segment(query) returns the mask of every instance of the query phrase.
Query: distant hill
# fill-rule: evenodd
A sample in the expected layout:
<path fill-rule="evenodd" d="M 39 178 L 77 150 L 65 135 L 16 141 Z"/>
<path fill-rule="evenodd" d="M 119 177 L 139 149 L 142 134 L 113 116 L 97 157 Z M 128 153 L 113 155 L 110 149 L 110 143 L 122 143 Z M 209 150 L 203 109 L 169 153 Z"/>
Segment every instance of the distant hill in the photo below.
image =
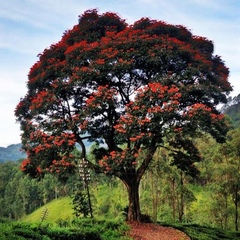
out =
<path fill-rule="evenodd" d="M 26 158 L 26 154 L 25 153 L 21 151 L 21 143 L 17 144 L 12 144 L 7 147 L 0 147 L 0 163 L 7 161 L 16 161 L 23 158 Z M 84 141 L 86 148 L 86 149 L 88 153 L 92 144 L 92 142 Z M 80 151 L 80 147 L 78 144 L 77 147 Z"/>
<path fill-rule="evenodd" d="M 25 153 L 21 151 L 21 145 L 20 143 L 18 144 L 14 144 L 10 145 L 7 147 L 0 147 L 0 163 L 3 162 L 10 160 L 12 161 L 16 161 L 22 158 L 25 158 L 26 156 L 26 154 Z"/>

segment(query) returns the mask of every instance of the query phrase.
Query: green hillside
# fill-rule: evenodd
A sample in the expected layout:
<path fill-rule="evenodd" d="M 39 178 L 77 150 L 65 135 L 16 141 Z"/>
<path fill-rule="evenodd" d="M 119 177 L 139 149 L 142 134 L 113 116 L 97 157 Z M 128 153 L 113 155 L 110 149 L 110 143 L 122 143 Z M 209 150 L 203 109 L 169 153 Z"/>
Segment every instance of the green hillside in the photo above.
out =
<path fill-rule="evenodd" d="M 30 225 L 41 221 L 42 214 L 47 207 L 49 213 L 47 219 L 43 222 L 50 223 L 62 223 L 58 220 L 70 220 L 68 222 L 73 229 L 74 226 L 72 221 L 73 219 L 71 201 L 71 197 L 63 197 L 65 198 L 56 199 L 41 207 L 31 214 L 27 216 L 22 219 L 18 226 L 22 230 L 19 232 L 25 233 L 27 230 L 29 235 L 30 229 L 34 229 L 35 233 L 38 233 L 39 229 L 36 229 L 35 225 Z M 87 219 L 79 219 L 78 223 L 78 228 L 73 231 L 74 234 L 81 229 L 85 228 L 84 234 L 91 236 L 98 234 L 100 234 L 102 238 L 95 238 L 98 239 L 123 239 L 125 240 L 130 239 L 125 235 L 128 228 L 122 221 L 107 220 L 101 221 L 94 219 L 93 220 Z M 234 240 L 239 239 L 240 236 L 239 232 L 229 231 L 225 229 L 221 229 L 198 225 L 199 224 L 192 224 L 168 223 L 159 222 L 160 225 L 177 229 L 186 233 L 191 239 L 200 240 L 204 240 L 223 239 Z M 63 235 L 64 231 L 67 231 L 65 227 L 55 230 L 55 234 Z M 8 231 L 17 231 L 14 227 L 8 229 Z M 0 224 L 0 231 L 5 226 Z M 48 231 L 52 233 L 53 231 L 50 227 Z M 6 231 L 5 227 L 3 233 L 5 233 Z M 92 237 L 88 238 L 83 239 L 92 239 Z M 25 227 L 24 223 L 28 224 Z M 34 235 L 34 232 L 30 233 Z M 76 239 L 75 237 L 70 239 Z"/>
<path fill-rule="evenodd" d="M 42 214 L 47 207 L 48 211 L 48 215 L 45 221 L 48 222 L 55 222 L 61 219 L 61 220 L 65 220 L 73 218 L 72 199 L 69 197 L 63 197 L 65 198 L 56 199 L 39 208 L 35 211 L 29 215 L 25 216 L 22 220 L 24 222 L 40 222 L 42 218 Z"/>

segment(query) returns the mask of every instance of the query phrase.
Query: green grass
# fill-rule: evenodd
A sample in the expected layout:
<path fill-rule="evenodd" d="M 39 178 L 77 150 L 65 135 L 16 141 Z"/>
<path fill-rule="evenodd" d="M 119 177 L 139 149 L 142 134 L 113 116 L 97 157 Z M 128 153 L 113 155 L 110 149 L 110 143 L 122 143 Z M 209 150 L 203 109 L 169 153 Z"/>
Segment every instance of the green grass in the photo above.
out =
<path fill-rule="evenodd" d="M 119 225 L 124 228 L 124 223 L 120 221 L 115 221 L 91 219 L 81 219 L 77 220 L 78 228 L 77 225 L 71 224 L 75 221 L 73 214 L 72 203 L 71 205 L 72 199 L 69 197 L 66 197 L 54 200 L 42 207 L 37 210 L 31 214 L 23 218 L 21 221 L 23 224 L 26 223 L 32 224 L 41 222 L 41 217 L 43 212 L 46 207 L 48 208 L 49 212 L 48 216 L 43 225 L 46 224 L 54 225 L 64 229 L 71 227 L 79 229 L 80 225 L 82 230 L 85 232 L 89 231 L 90 235 L 92 230 L 97 233 L 101 233 L 101 239 L 129 239 L 124 237 L 124 236 L 120 238 L 119 229 Z M 199 225 L 201 224 L 189 224 L 159 223 L 160 225 L 165 226 L 170 226 L 174 228 L 178 229 L 184 232 L 193 240 L 216 240 L 220 239 L 231 240 L 235 240 L 240 239 L 240 233 L 204 226 Z M 0 225 L 0 232 L 3 232 L 4 229 L 11 232 L 11 228 L 9 224 Z M 54 231 L 61 232 L 58 228 Z M 201 200 L 201 194 L 197 197 Z M 74 230 L 63 230 L 66 231 L 76 231 Z M 117 228 L 116 232 L 112 231 Z"/>
<path fill-rule="evenodd" d="M 21 221 L 26 222 L 41 222 L 43 210 L 44 211 L 47 207 L 48 211 L 48 215 L 45 221 L 43 222 L 56 222 L 59 220 L 66 220 L 73 219 L 73 212 L 72 199 L 69 197 L 63 197 L 65 198 L 56 199 L 46 204 L 45 206 L 41 207 L 29 215 L 25 216 Z"/>
<path fill-rule="evenodd" d="M 195 224 L 187 224 L 159 223 L 162 226 L 169 226 L 178 229 L 183 232 L 187 234 L 191 239 L 192 240 L 217 240 L 221 239 L 230 240 L 239 240 L 240 238 L 240 232 L 229 231 L 221 229 L 204 226 L 202 226 Z"/>

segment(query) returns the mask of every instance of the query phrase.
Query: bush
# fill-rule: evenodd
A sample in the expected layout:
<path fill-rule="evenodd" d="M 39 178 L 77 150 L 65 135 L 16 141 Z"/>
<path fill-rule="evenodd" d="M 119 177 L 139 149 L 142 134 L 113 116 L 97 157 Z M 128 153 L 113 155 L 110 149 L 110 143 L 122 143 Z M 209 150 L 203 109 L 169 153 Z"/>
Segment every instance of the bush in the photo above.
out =
<path fill-rule="evenodd" d="M 72 221 L 72 225 L 76 228 L 81 229 L 81 231 L 92 232 L 90 231 L 100 234 L 102 240 L 106 240 L 121 239 L 129 229 L 129 228 L 124 222 L 120 221 L 108 221 L 104 220 L 86 219 L 77 219 L 77 218 Z"/>
<path fill-rule="evenodd" d="M 191 239 L 192 240 L 217 240 L 221 239 L 232 240 L 236 240 L 240 239 L 240 232 L 234 232 L 216 228 L 209 227 L 207 226 L 201 226 L 197 224 L 178 224 L 174 223 L 170 224 L 164 223 L 159 223 L 163 226 L 169 226 L 180 230 L 181 231 L 185 232 Z"/>
<path fill-rule="evenodd" d="M 57 225 L 62 228 L 65 227 L 70 227 L 71 225 L 71 221 L 69 220 L 62 219 L 58 219 L 56 222 Z"/>
<path fill-rule="evenodd" d="M 119 239 L 117 240 L 129 239 L 125 235 L 129 228 L 124 222 L 110 221 L 103 221 L 92 219 L 75 219 L 72 221 L 61 221 L 55 226 L 48 224 L 30 224 L 18 222 L 10 223 L 11 224 L 4 223 L 0 224 L 0 240 L 24 240 L 28 239 L 41 240 L 108 240 Z"/>
<path fill-rule="evenodd" d="M 43 237 L 39 231 L 36 227 L 34 224 L 34 226 L 20 223 L 16 223 L 18 224 L 14 224 L 12 228 L 12 233 L 17 236 L 23 237 L 25 239 L 32 239 L 32 238 L 36 240 L 42 240 L 43 238 Z"/>
<path fill-rule="evenodd" d="M 69 228 L 56 228 L 48 231 L 48 236 L 53 240 L 101 240 L 101 239 L 100 235 L 96 232 L 83 232 L 85 231 Z"/>

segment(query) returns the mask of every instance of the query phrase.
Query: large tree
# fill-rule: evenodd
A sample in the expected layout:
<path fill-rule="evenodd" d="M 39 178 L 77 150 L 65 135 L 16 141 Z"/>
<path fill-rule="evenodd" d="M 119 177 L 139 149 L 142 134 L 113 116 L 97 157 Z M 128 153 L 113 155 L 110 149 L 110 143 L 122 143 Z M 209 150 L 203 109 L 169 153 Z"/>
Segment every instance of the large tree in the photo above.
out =
<path fill-rule="evenodd" d="M 129 197 L 128 220 L 140 220 L 139 190 L 139 183 L 152 160 L 157 148 L 163 147 L 172 152 L 172 163 L 185 172 L 193 175 L 197 172 L 193 163 L 200 160 L 198 152 L 191 139 L 203 132 L 208 132 L 219 141 L 224 141 L 227 128 L 224 118 L 216 108 L 217 104 L 226 102 L 226 94 L 232 90 L 227 78 L 229 72 L 221 58 L 213 54 L 213 43 L 205 38 L 192 35 L 190 31 L 184 27 L 171 25 L 164 22 L 143 18 L 130 25 L 114 13 L 99 14 L 97 10 L 88 10 L 79 17 L 79 23 L 70 30 L 66 31 L 60 41 L 46 49 L 39 55 L 39 59 L 30 70 L 27 85 L 28 91 L 25 97 L 20 100 L 15 112 L 17 119 L 21 126 L 23 148 L 27 151 L 28 158 L 22 163 L 22 170 L 32 176 L 41 175 L 46 171 L 55 172 L 64 175 L 65 171 L 73 169 L 76 165 L 72 151 L 77 142 L 81 147 L 82 157 L 88 162 L 89 166 L 97 171 L 116 176 L 125 184 Z M 84 139 L 101 144 L 95 151 L 95 161 L 88 161 Z"/>

